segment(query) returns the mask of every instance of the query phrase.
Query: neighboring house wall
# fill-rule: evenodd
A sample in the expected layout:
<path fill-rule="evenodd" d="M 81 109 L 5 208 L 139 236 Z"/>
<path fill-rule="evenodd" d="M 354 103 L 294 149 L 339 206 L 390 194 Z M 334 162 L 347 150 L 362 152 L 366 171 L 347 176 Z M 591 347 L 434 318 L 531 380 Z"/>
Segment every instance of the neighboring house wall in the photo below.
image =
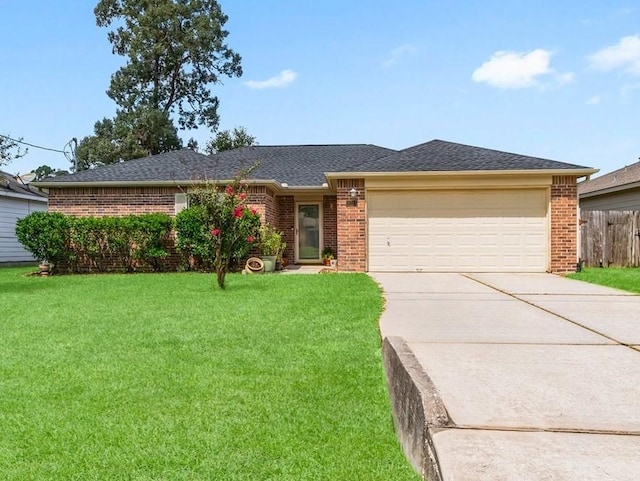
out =
<path fill-rule="evenodd" d="M 337 184 L 337 242 L 338 246 L 337 255 L 339 270 L 344 271 L 366 271 L 367 238 L 366 225 L 366 203 L 365 198 L 364 179 L 338 179 Z M 355 187 L 357 194 L 355 199 L 350 197 L 350 190 Z"/>
<path fill-rule="evenodd" d="M 46 201 L 41 201 L 17 198 L 5 196 L 0 196 L 0 263 L 19 262 L 33 262 L 35 260 L 30 253 L 26 251 L 16 237 L 15 230 L 17 221 L 33 212 L 47 210 L 47 205 Z"/>
<path fill-rule="evenodd" d="M 139 214 L 159 212 L 174 215 L 175 211 L 175 194 L 182 192 L 178 187 L 99 187 L 95 188 L 83 187 L 73 188 L 50 188 L 49 193 L 49 210 L 75 216 L 122 216 L 132 214 Z"/>
<path fill-rule="evenodd" d="M 577 261 L 577 249 L 578 209 L 576 176 L 553 176 L 551 191 L 551 271 L 555 273 L 575 272 Z"/>
<path fill-rule="evenodd" d="M 589 197 L 580 197 L 580 209 L 585 210 L 640 210 L 640 187 L 623 190 L 616 192 Z"/>

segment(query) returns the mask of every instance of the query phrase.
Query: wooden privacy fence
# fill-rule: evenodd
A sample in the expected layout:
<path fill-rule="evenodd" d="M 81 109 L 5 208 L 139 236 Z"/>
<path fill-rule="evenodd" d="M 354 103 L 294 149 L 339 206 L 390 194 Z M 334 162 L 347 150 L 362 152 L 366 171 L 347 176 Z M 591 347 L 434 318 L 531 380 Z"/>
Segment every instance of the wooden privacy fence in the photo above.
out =
<path fill-rule="evenodd" d="M 640 211 L 580 211 L 580 258 L 584 266 L 619 267 L 640 267 Z"/>

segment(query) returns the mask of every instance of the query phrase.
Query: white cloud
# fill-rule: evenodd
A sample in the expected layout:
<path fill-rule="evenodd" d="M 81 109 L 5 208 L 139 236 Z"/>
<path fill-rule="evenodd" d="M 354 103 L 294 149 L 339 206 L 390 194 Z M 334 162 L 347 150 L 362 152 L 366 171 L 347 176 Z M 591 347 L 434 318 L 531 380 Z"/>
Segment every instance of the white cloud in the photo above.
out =
<path fill-rule="evenodd" d="M 390 67 L 396 64 L 401 57 L 417 52 L 417 47 L 411 44 L 404 44 L 392 50 L 389 55 L 386 59 L 382 61 L 382 67 Z"/>
<path fill-rule="evenodd" d="M 297 79 L 298 75 L 297 73 L 291 70 L 286 69 L 282 71 L 277 75 L 268 79 L 263 81 L 259 81 L 251 80 L 244 82 L 246 86 L 252 89 L 257 89 L 257 90 L 269 88 L 281 88 L 286 87 L 291 84 Z"/>
<path fill-rule="evenodd" d="M 596 105 L 600 103 L 601 103 L 602 98 L 598 95 L 594 95 L 585 101 L 586 104 L 589 105 Z"/>
<path fill-rule="evenodd" d="M 547 75 L 552 75 L 558 85 L 564 85 L 573 81 L 573 73 L 557 74 L 550 66 L 551 52 L 541 49 L 537 49 L 527 53 L 500 51 L 494 53 L 491 58 L 474 71 L 471 79 L 476 82 L 483 82 L 494 87 L 505 89 L 515 89 L 540 86 L 538 78 Z"/>
<path fill-rule="evenodd" d="M 618 44 L 607 47 L 595 53 L 588 57 L 592 67 L 599 70 L 608 71 L 620 69 L 636 75 L 640 75 L 640 35 L 623 37 Z"/>

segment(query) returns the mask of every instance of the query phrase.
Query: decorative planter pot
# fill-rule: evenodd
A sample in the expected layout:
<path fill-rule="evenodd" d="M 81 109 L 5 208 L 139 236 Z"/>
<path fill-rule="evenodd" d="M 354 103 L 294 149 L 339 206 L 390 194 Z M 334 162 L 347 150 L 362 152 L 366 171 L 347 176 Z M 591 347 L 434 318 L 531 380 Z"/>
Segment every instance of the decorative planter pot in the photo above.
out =
<path fill-rule="evenodd" d="M 245 272 L 249 274 L 256 274 L 264 272 L 265 267 L 263 262 L 260 258 L 252 257 L 247 260 L 245 267 Z"/>
<path fill-rule="evenodd" d="M 274 272 L 277 258 L 277 256 L 264 256 L 264 255 L 260 257 L 264 264 L 264 271 L 267 272 Z"/>
<path fill-rule="evenodd" d="M 39 270 L 39 275 L 44 276 L 48 276 L 50 273 L 50 265 L 48 264 L 41 264 L 38 266 Z"/>
<path fill-rule="evenodd" d="M 334 269 L 338 268 L 337 267 L 337 259 L 331 259 L 330 262 L 330 267 Z"/>

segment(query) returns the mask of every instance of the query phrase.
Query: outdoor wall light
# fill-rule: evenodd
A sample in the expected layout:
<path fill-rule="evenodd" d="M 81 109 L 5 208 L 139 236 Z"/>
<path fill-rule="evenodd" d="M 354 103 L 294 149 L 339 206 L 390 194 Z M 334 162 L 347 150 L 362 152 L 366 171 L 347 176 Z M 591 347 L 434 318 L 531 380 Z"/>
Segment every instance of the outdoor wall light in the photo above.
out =
<path fill-rule="evenodd" d="M 357 191 L 355 187 L 352 187 L 349 192 L 351 198 L 356 198 L 358 192 Z"/>

